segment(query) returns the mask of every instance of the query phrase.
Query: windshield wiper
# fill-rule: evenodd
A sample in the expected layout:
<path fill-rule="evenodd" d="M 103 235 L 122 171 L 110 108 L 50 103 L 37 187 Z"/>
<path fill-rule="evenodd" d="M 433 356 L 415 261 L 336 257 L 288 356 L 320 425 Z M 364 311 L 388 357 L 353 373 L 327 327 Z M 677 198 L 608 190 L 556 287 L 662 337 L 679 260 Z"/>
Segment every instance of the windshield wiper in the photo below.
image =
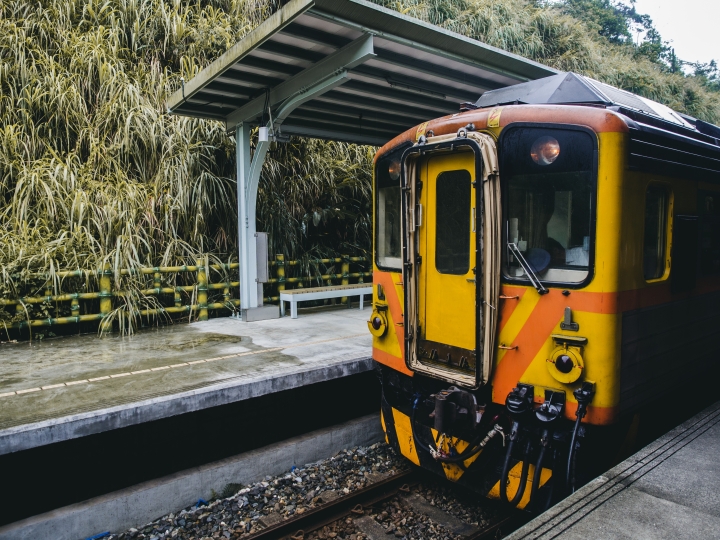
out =
<path fill-rule="evenodd" d="M 549 292 L 542 284 L 530 265 L 524 257 L 515 243 L 508 242 L 508 248 L 512 255 L 514 255 L 525 272 L 533 285 L 539 294 L 543 295 Z"/>

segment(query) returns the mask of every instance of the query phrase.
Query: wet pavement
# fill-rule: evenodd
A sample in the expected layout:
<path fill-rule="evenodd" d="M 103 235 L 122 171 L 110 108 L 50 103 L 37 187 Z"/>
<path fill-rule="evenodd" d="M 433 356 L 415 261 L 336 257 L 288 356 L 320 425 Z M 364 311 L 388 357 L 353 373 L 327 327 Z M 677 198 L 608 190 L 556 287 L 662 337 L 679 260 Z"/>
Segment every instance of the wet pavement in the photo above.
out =
<path fill-rule="evenodd" d="M 338 307 L 302 309 L 299 319 L 286 318 L 246 323 L 228 317 L 143 331 L 128 337 L 86 335 L 23 343 L 0 345 L 0 454 L 216 405 L 347 375 L 371 368 L 371 338 L 365 323 L 370 311 Z M 45 433 L 34 441 L 19 441 L 18 436 L 39 429 Z M 59 427 L 67 422 L 76 424 L 70 431 Z M 97 416 L 105 416 L 99 424 Z"/>

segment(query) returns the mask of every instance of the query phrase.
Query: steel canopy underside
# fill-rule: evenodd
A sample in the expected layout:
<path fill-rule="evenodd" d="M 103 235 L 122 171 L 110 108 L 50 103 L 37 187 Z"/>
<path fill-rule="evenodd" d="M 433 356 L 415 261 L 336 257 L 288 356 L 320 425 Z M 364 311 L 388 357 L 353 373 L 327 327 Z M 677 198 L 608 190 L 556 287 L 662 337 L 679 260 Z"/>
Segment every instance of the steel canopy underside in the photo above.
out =
<path fill-rule="evenodd" d="M 292 0 L 175 93 L 168 102 L 171 113 L 224 121 L 229 131 L 244 122 L 259 125 L 267 88 L 270 92 L 270 107 L 273 113 L 287 100 L 303 93 L 313 93 L 282 121 L 281 133 L 368 144 L 381 145 L 399 133 L 426 120 L 458 112 L 460 102 L 476 102 L 483 92 L 551 75 L 557 72 L 545 66 L 361 0 Z M 339 79 L 314 93 L 312 86 L 332 78 Z"/>

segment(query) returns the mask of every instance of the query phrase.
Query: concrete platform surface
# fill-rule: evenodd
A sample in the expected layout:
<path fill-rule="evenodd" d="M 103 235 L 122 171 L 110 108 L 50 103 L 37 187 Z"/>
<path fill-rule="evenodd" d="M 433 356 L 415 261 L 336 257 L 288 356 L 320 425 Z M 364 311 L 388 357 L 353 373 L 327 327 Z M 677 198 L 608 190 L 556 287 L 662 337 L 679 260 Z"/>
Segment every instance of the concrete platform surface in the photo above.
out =
<path fill-rule="evenodd" d="M 505 540 L 543 540 L 559 538 L 564 540 L 609 539 L 660 540 L 720 539 L 720 401 L 668 433 L 595 480 L 509 536 Z"/>
<path fill-rule="evenodd" d="M 100 338 L 95 335 L 59 338 L 38 342 L 0 345 L 0 455 L 60 441 L 185 413 L 371 370 L 371 338 L 365 322 L 370 312 L 339 307 L 302 309 L 299 319 L 285 318 L 247 323 L 227 318 L 141 331 L 133 336 Z"/>

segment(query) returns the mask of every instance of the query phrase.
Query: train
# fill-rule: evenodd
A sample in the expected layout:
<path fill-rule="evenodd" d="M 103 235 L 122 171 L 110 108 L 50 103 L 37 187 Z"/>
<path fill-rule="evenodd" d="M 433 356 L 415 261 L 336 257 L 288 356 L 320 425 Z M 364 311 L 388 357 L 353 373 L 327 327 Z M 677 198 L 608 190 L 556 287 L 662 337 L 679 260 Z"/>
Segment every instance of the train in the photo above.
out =
<path fill-rule="evenodd" d="M 629 92 L 569 71 L 481 94 L 477 102 L 461 104 L 458 113 L 421 123 L 385 144 L 375 155 L 373 181 L 373 308 L 367 324 L 373 338 L 372 352 L 382 385 L 381 420 L 387 443 L 416 465 L 524 510 L 541 510 L 578 488 L 589 463 L 580 458 L 610 427 L 620 425 L 650 403 L 661 403 L 666 407 L 714 384 L 709 376 L 720 359 L 720 128 Z"/>

